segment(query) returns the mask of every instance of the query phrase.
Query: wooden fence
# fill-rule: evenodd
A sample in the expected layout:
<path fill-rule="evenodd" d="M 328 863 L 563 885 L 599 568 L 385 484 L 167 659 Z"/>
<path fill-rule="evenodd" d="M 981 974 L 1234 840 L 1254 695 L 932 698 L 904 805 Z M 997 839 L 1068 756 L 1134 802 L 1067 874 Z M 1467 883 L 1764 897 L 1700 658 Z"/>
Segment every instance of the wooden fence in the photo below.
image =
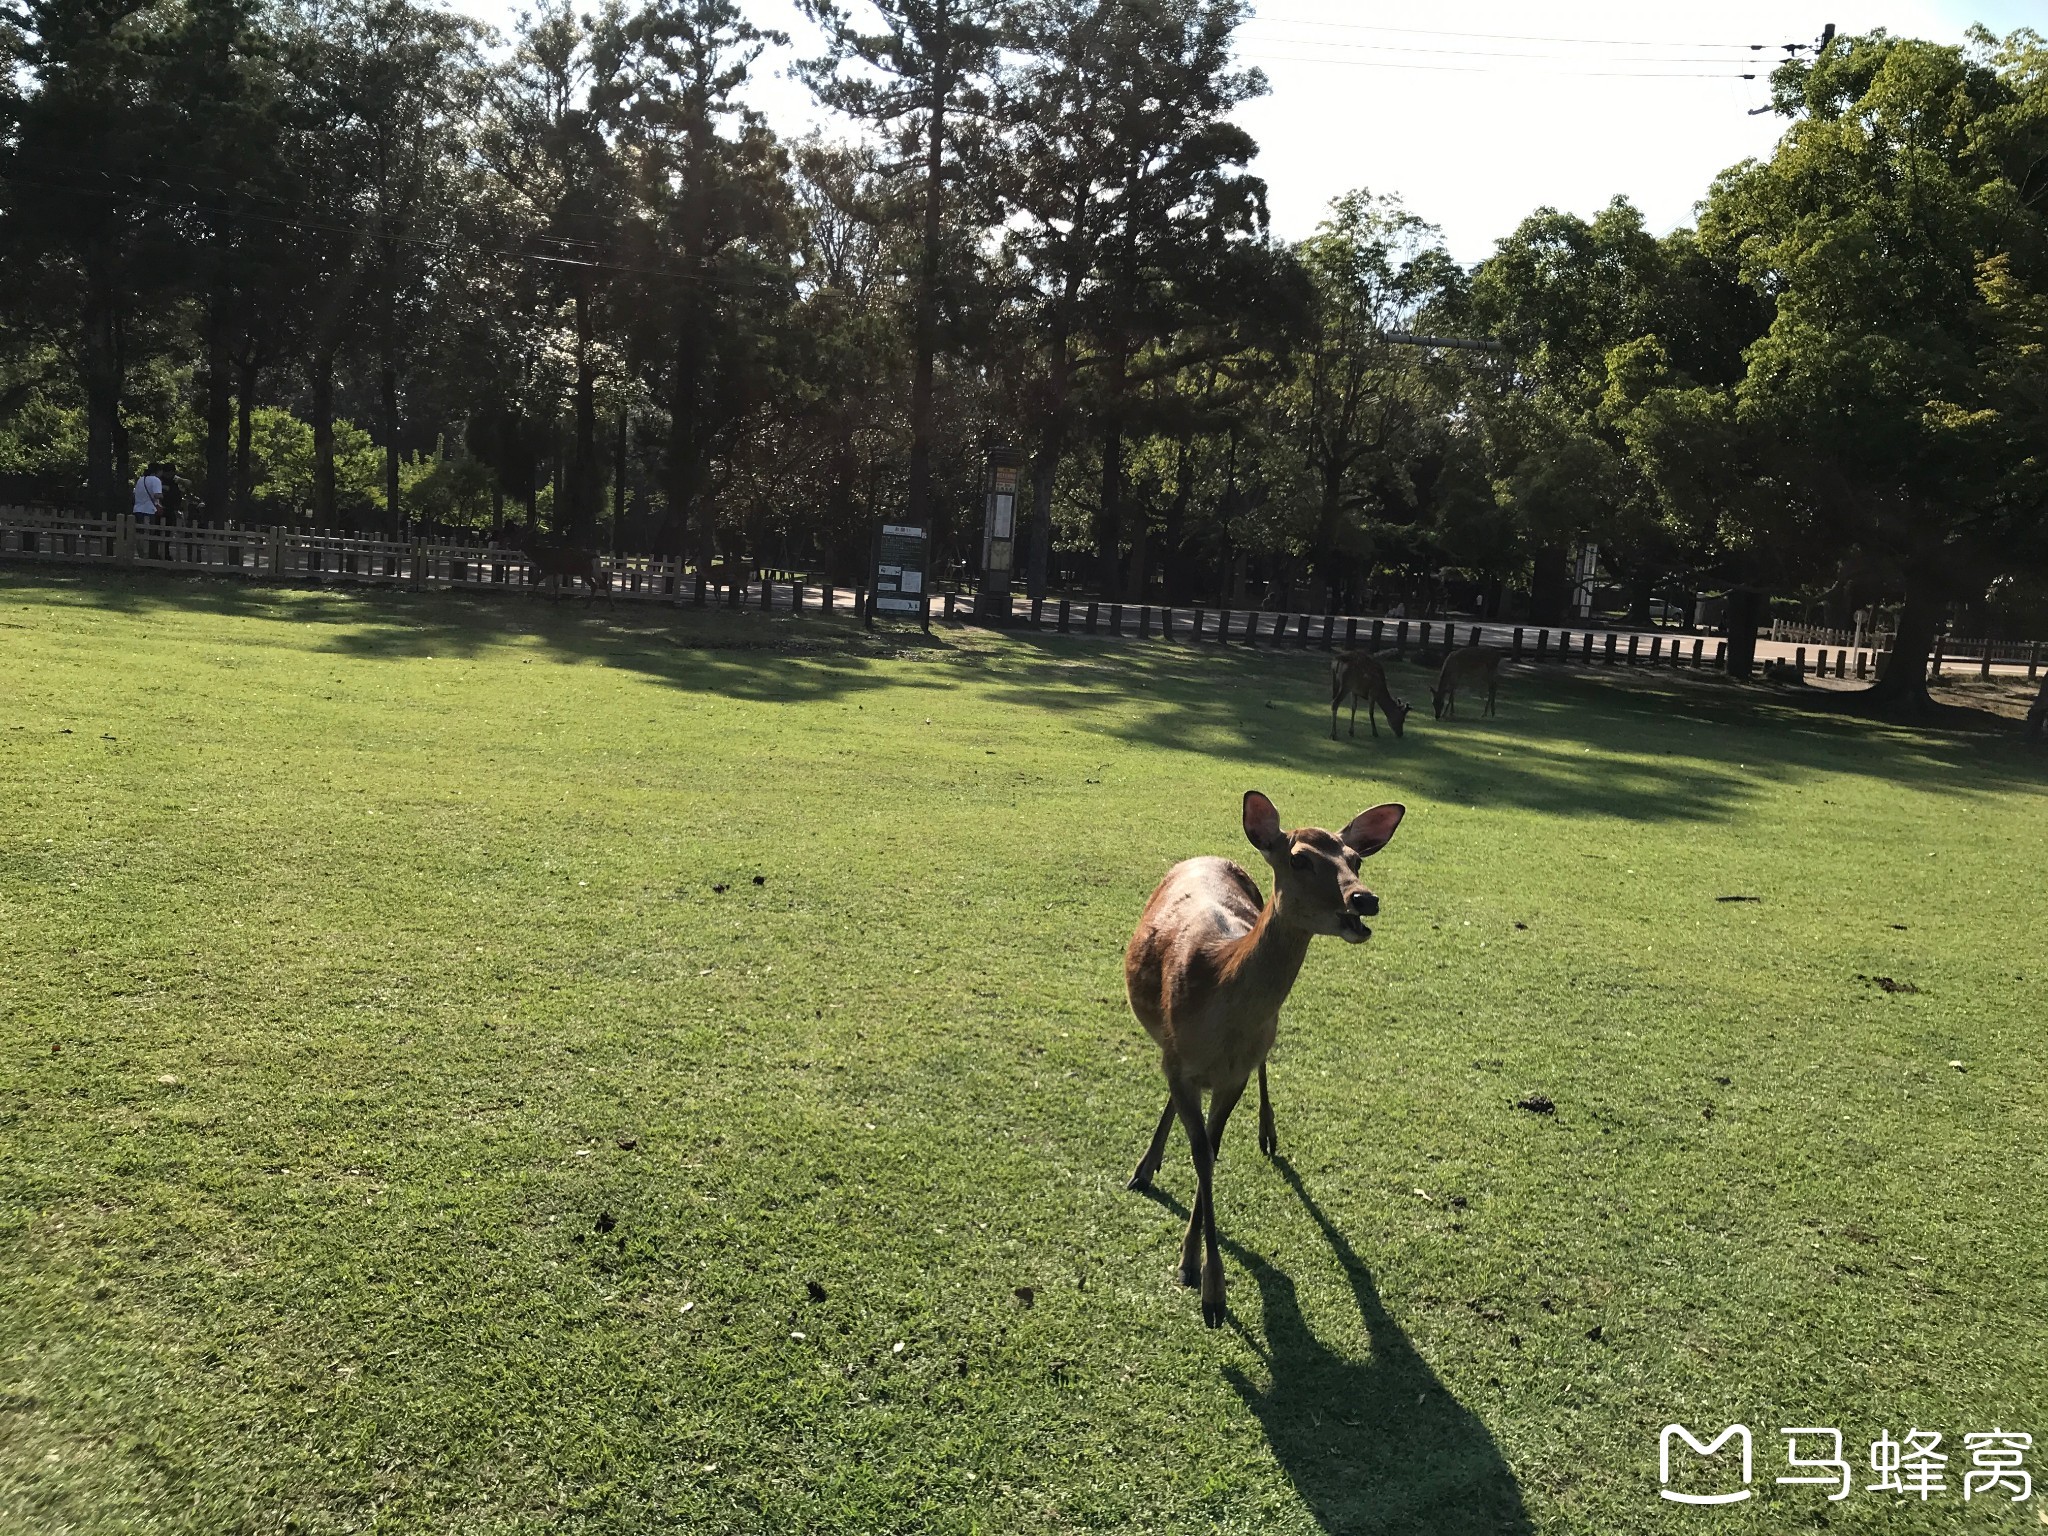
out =
<path fill-rule="evenodd" d="M 1943 634 L 1937 640 L 1934 658 L 1930 665 L 1930 675 L 1941 675 L 1945 667 L 1964 669 L 1973 664 L 1982 675 L 1989 676 L 1994 666 L 2027 667 L 2029 678 L 2037 675 L 2044 647 L 2043 641 L 2031 640 L 1972 639 Z M 1773 642 L 1807 644 L 1817 643 L 1823 652 L 1830 648 L 1854 650 L 1854 636 L 1850 632 L 1776 621 L 1769 626 L 1769 637 Z M 1894 636 L 1889 632 L 1872 632 L 1865 635 L 1865 644 L 1882 655 L 1890 650 Z"/>
<path fill-rule="evenodd" d="M 276 582 L 361 583 L 429 590 L 538 590 L 545 580 L 520 551 L 441 540 L 395 540 L 333 532 L 227 524 L 156 527 L 127 515 L 95 519 L 40 509 L 0 508 L 0 558 L 203 572 Z M 1694 635 L 1306 614 L 1254 610 L 1162 607 L 1065 599 L 1012 599 L 1007 622 L 1036 630 L 1300 649 L 1390 649 L 1398 657 L 1431 657 L 1462 644 L 1497 644 L 1518 661 L 1586 665 L 1717 668 L 1725 666 L 1726 641 Z M 810 583 L 803 572 L 768 570 L 753 578 L 733 564 L 700 571 L 679 558 L 598 555 L 615 598 L 632 602 L 747 607 L 795 613 L 861 613 L 866 591 Z M 1794 662 L 1802 675 L 1866 678 L 1875 654 L 1864 648 L 1801 646 Z M 934 616 L 949 620 L 980 615 L 977 598 L 949 590 L 931 595 Z M 2018 657 L 2035 677 L 2041 660 L 2039 643 Z M 1957 659 L 1938 650 L 1929 667 L 1936 674 Z"/>

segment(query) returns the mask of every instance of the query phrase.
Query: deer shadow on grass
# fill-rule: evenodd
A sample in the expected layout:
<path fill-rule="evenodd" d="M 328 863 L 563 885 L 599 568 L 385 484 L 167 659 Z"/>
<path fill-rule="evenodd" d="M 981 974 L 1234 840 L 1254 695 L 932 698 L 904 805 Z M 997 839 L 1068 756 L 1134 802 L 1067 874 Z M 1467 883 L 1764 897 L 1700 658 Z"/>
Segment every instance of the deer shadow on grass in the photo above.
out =
<path fill-rule="evenodd" d="M 1293 1279 L 1275 1263 L 1226 1236 L 1221 1245 L 1261 1293 L 1262 1339 L 1232 1315 L 1231 1324 L 1265 1362 L 1268 1380 L 1262 1384 L 1232 1365 L 1224 1376 L 1262 1427 L 1274 1455 L 1322 1530 L 1332 1533 L 1414 1533 L 1418 1536 L 1510 1536 L 1534 1531 L 1512 1472 L 1482 1420 L 1453 1397 L 1387 1311 L 1366 1266 L 1283 1155 L 1273 1164 L 1324 1237 L 1345 1275 L 1365 1336 L 1363 1357 L 1318 1338 L 1304 1316 Z M 1180 1202 L 1156 1193 L 1158 1202 L 1175 1209 Z"/>

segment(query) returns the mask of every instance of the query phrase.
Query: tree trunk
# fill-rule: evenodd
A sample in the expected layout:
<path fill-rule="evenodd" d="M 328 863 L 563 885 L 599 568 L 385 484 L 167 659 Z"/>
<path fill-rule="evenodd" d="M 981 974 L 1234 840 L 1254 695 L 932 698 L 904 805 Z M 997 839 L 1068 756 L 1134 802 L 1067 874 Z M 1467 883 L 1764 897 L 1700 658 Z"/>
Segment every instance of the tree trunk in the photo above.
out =
<path fill-rule="evenodd" d="M 687 314 L 678 328 L 670 385 L 670 429 L 667 453 L 670 503 L 665 538 L 681 554 L 694 542 L 700 569 L 708 571 L 716 553 L 716 522 L 707 498 L 701 496 L 704 467 L 702 461 L 700 393 L 701 350 L 696 338 L 694 316 Z"/>
<path fill-rule="evenodd" d="M 1932 711 L 1933 704 L 1928 689 L 1928 662 L 1940 624 L 1943 603 L 1925 588 L 1908 585 L 1891 653 L 1878 680 L 1859 697 L 1861 706 L 1895 714 L 1918 714 Z"/>
<path fill-rule="evenodd" d="M 253 348 L 237 361 L 235 449 L 232 471 L 232 505 L 235 518 L 246 521 L 250 515 L 253 491 L 252 440 L 252 415 L 254 398 L 258 383 L 258 369 L 255 352 Z"/>
<path fill-rule="evenodd" d="M 1626 621 L 1629 626 L 1636 628 L 1649 628 L 1653 622 L 1651 608 L 1654 580 L 1649 574 L 1637 574 L 1628 581 L 1628 611 Z"/>
<path fill-rule="evenodd" d="M 1558 626 L 1567 620 L 1570 591 L 1568 551 L 1560 545 L 1544 545 L 1535 550 L 1531 581 L 1531 623 Z"/>
<path fill-rule="evenodd" d="M 1165 545 L 1163 558 L 1166 602 L 1170 607 L 1186 604 L 1188 592 L 1185 544 L 1185 515 L 1192 494 L 1191 453 L 1188 438 L 1182 437 L 1176 445 L 1176 487 L 1166 511 L 1163 533 Z"/>
<path fill-rule="evenodd" d="M 209 302 L 206 326 L 205 416 L 206 438 L 201 498 L 207 518 L 218 520 L 226 516 L 230 500 L 230 439 L 233 411 L 229 346 L 229 296 L 217 292 Z"/>
<path fill-rule="evenodd" d="M 1731 678 L 1747 681 L 1754 673 L 1758 622 L 1763 608 L 1763 595 L 1750 587 L 1734 587 L 1728 594 L 1724 610 L 1724 628 L 1727 639 L 1726 671 Z"/>
<path fill-rule="evenodd" d="M 336 518 L 336 489 L 335 444 L 333 425 L 334 355 L 330 349 L 317 352 L 314 361 L 311 384 L 311 422 L 314 444 L 313 522 L 320 528 L 332 527 Z"/>
<path fill-rule="evenodd" d="M 616 437 L 612 500 L 611 550 L 615 556 L 620 552 L 622 536 L 628 468 L 628 413 L 622 405 L 618 413 Z"/>
<path fill-rule="evenodd" d="M 567 534 L 578 543 L 587 542 L 595 527 L 601 503 L 601 471 L 596 440 L 595 365 L 593 358 L 593 330 L 586 295 L 579 286 L 574 301 L 576 336 L 576 378 L 574 390 L 574 435 L 568 477 Z"/>
<path fill-rule="evenodd" d="M 1149 508 L 1142 503 L 1137 507 L 1132 536 L 1132 548 L 1128 563 L 1125 596 L 1127 601 L 1140 604 L 1144 602 L 1147 583 L 1151 518 Z"/>
<path fill-rule="evenodd" d="M 1097 524 L 1098 585 L 1104 599 L 1114 599 L 1120 590 L 1122 526 L 1121 509 L 1124 472 L 1121 422 L 1112 414 L 1104 418 L 1100 488 L 1100 502 Z"/>
<path fill-rule="evenodd" d="M 2044 739 L 2044 733 L 2048 733 L 2048 678 L 2044 678 L 2041 688 L 2028 713 L 2025 732 L 2027 739 L 2038 741 Z"/>
<path fill-rule="evenodd" d="M 1033 478 L 1033 503 L 1027 555 L 1027 596 L 1035 601 L 1044 599 L 1047 590 L 1051 540 L 1051 514 L 1058 467 L 1063 453 L 1066 422 L 1066 400 L 1069 376 L 1068 336 L 1061 328 L 1052 343 L 1045 415 Z"/>
<path fill-rule="evenodd" d="M 114 476 L 118 500 L 120 491 L 128 486 L 138 474 L 132 460 L 129 429 L 122 406 L 125 393 L 126 365 L 125 318 L 118 309 L 111 314 L 111 369 L 112 388 L 111 440 L 114 458 Z"/>
<path fill-rule="evenodd" d="M 384 450 L 385 470 L 386 518 L 390 532 L 397 533 L 402 526 L 403 513 L 400 502 L 399 474 L 400 470 L 399 432 L 396 370 L 388 358 L 379 371 L 379 379 L 385 441 Z"/>
<path fill-rule="evenodd" d="M 1323 475 L 1324 482 L 1313 553 L 1317 581 L 1323 592 L 1323 612 L 1335 613 L 1341 579 L 1340 563 L 1335 549 L 1335 539 L 1341 508 L 1342 474 L 1334 468 L 1326 468 Z"/>
<path fill-rule="evenodd" d="M 906 517 L 909 524 L 929 527 L 930 475 L 935 353 L 937 346 L 937 297 L 942 219 L 945 127 L 946 108 L 952 83 L 948 71 L 940 64 L 933 73 L 925 150 L 925 200 L 914 333 L 914 364 L 911 409 L 912 442 L 908 476 Z M 950 51 L 948 0 L 936 0 L 934 33 Z"/>

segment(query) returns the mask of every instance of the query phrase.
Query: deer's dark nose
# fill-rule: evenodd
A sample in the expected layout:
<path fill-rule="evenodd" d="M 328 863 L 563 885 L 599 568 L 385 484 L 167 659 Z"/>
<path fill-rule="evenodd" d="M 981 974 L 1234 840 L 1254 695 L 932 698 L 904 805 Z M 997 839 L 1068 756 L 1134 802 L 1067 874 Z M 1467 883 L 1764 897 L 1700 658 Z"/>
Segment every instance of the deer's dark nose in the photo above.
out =
<path fill-rule="evenodd" d="M 1378 915 L 1380 908 L 1377 897 L 1371 892 L 1362 888 L 1352 892 L 1348 899 L 1349 910 L 1362 917 L 1372 917 Z"/>

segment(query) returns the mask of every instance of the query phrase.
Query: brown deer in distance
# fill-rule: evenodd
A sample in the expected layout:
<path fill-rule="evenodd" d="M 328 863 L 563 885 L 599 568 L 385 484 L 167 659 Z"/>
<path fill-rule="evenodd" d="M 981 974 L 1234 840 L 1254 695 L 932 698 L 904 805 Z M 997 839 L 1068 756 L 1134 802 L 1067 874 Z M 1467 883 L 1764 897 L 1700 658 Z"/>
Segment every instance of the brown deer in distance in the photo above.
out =
<path fill-rule="evenodd" d="M 1204 1322 L 1218 1328 L 1225 1317 L 1225 1289 L 1213 1202 L 1213 1164 L 1228 1120 L 1254 1071 L 1261 1086 L 1261 1150 L 1276 1152 L 1263 1068 L 1277 1032 L 1278 1016 L 1315 936 L 1335 936 L 1361 944 L 1372 932 L 1362 919 L 1378 915 L 1379 901 L 1357 878 L 1361 861 L 1387 845 L 1405 813 L 1401 804 L 1382 804 L 1357 816 L 1338 834 L 1315 827 L 1284 831 L 1271 799 L 1253 790 L 1243 799 L 1243 830 L 1274 873 L 1272 897 L 1264 902 L 1253 878 L 1236 862 L 1215 856 L 1186 860 L 1171 868 L 1145 906 L 1125 956 L 1125 979 L 1130 1008 L 1159 1048 L 1169 1091 L 1167 1106 L 1127 1187 L 1146 1190 L 1160 1165 L 1173 1120 L 1178 1117 L 1189 1138 L 1198 1184 L 1181 1250 L 1179 1282 L 1200 1288 Z M 1202 1096 L 1211 1095 L 1205 1124 Z"/>
<path fill-rule="evenodd" d="M 1483 716 L 1495 714 L 1498 670 L 1505 654 L 1498 648 L 1480 645 L 1474 645 L 1449 652 L 1444 660 L 1437 685 L 1431 689 L 1435 716 L 1440 719 L 1454 716 L 1457 692 L 1462 687 L 1477 687 L 1483 682 L 1486 692 Z"/>
<path fill-rule="evenodd" d="M 540 580 L 553 580 L 555 593 L 560 596 L 563 581 L 570 579 L 583 581 L 586 591 L 586 602 L 592 601 L 601 589 L 611 602 L 611 576 L 594 552 L 566 543 L 552 543 L 532 531 L 519 538 L 516 546 L 528 560 L 532 574 Z"/>
<path fill-rule="evenodd" d="M 1340 704 L 1348 693 L 1351 700 L 1349 734 L 1355 737 L 1356 702 L 1362 697 L 1367 700 L 1369 723 L 1373 736 L 1377 738 L 1376 709 L 1385 710 L 1396 737 L 1401 737 L 1410 706 L 1393 696 L 1388 686 L 1384 666 L 1378 657 L 1368 652 L 1339 652 L 1332 657 L 1331 739 L 1337 739 L 1337 715 Z"/>

